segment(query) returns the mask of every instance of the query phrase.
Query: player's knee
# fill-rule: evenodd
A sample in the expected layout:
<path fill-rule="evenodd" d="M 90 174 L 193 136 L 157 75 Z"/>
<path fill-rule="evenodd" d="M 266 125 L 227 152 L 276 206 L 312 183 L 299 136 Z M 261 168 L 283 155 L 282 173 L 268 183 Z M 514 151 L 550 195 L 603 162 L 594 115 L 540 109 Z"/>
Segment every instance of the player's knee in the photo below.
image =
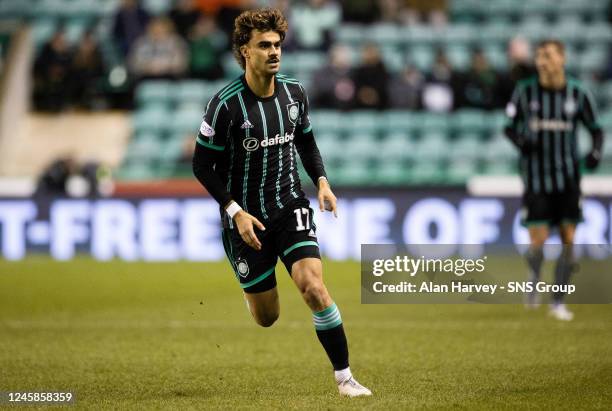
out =
<path fill-rule="evenodd" d="M 321 281 L 313 281 L 306 284 L 303 288 L 302 294 L 304 298 L 310 306 L 321 306 L 325 304 L 327 295 L 327 291 L 325 287 Z"/>

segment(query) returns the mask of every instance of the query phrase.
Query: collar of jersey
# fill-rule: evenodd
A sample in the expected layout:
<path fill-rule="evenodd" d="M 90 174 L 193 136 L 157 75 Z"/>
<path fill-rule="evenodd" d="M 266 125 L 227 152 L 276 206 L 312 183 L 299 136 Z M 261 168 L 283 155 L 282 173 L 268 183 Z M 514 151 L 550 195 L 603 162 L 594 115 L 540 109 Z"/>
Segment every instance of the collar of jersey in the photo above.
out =
<path fill-rule="evenodd" d="M 274 81 L 274 91 L 272 95 L 267 97 L 260 97 L 255 94 L 250 88 L 247 83 L 245 76 L 245 74 L 244 74 L 240 77 L 246 91 L 257 100 L 263 102 L 269 101 L 272 100 L 277 97 L 279 88 L 279 84 L 275 74 Z"/>

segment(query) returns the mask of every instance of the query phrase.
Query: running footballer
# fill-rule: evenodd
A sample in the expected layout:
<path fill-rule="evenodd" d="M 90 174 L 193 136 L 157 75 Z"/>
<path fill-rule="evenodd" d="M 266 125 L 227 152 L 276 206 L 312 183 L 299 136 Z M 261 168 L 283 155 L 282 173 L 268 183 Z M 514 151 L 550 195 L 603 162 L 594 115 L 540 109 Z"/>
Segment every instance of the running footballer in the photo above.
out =
<path fill-rule="evenodd" d="M 563 245 L 555 270 L 555 284 L 568 284 L 574 266 L 572 246 L 577 223 L 582 219 L 580 182 L 581 176 L 577 145 L 577 126 L 580 121 L 588 130 L 592 138 L 592 147 L 584 162 L 587 169 L 595 169 L 600 161 L 604 135 L 595 115 L 595 104 L 586 88 L 577 80 L 567 75 L 564 70 L 565 56 L 563 44 L 556 40 L 545 40 L 537 46 L 535 61 L 538 75 L 520 82 L 515 89 L 511 102 L 507 105 L 507 114 L 510 120 L 505 132 L 520 151 L 520 164 L 525 188 L 523 198 L 523 224 L 529 229 L 530 247 L 526 255 L 532 283 L 538 281 L 543 261 L 543 246 L 552 227 L 558 227 Z M 563 293 L 555 293 L 550 312 L 556 319 L 570 321 L 574 314 L 565 306 Z M 532 308 L 538 305 L 538 295 L 534 292 L 527 295 L 526 306 Z"/>
<path fill-rule="evenodd" d="M 278 318 L 280 309 L 275 274 L 277 259 L 281 259 L 312 312 L 316 333 L 331 362 L 340 394 L 353 397 L 371 395 L 370 390 L 362 386 L 353 378 L 349 366 L 348 347 L 340 313 L 322 281 L 322 268 L 312 211 L 302 189 L 297 171 L 297 155 L 318 190 L 319 207 L 336 213 L 336 199 L 330 188 L 308 115 L 308 97 L 299 81 L 280 74 L 281 45 L 287 30 L 287 22 L 281 13 L 274 9 L 246 10 L 236 19 L 232 42 L 234 54 L 245 73 L 217 93 L 208 103 L 198 135 L 193 162 L 194 175 L 220 205 L 223 230 L 222 236 L 225 250 L 255 322 L 264 327 L 270 327 Z"/>

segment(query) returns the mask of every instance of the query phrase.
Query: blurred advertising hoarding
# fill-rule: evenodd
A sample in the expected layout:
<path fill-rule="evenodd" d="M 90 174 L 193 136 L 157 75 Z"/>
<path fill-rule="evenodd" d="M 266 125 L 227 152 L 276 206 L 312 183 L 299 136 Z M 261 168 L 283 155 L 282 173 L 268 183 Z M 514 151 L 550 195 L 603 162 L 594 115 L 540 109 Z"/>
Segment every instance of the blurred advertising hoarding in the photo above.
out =
<path fill-rule="evenodd" d="M 220 230 L 219 207 L 212 198 L 116 197 L 108 199 L 0 199 L 0 248 L 2 259 L 20 260 L 31 254 L 48 254 L 59 260 L 67 260 L 79 255 L 89 255 L 98 260 L 119 259 L 123 260 L 170 261 L 178 260 L 211 261 L 224 258 Z M 398 191 L 378 190 L 338 190 L 338 219 L 330 213 L 320 213 L 315 199 L 311 198 L 311 205 L 315 210 L 315 221 L 322 255 L 335 260 L 360 259 L 361 244 L 484 244 L 507 245 L 528 243 L 527 230 L 520 225 L 521 199 L 514 197 L 474 197 L 461 190 L 450 189 Z M 575 244 L 612 244 L 612 196 L 584 198 L 582 202 L 584 221 L 578 226 Z M 556 232 L 548 242 L 559 243 Z"/>

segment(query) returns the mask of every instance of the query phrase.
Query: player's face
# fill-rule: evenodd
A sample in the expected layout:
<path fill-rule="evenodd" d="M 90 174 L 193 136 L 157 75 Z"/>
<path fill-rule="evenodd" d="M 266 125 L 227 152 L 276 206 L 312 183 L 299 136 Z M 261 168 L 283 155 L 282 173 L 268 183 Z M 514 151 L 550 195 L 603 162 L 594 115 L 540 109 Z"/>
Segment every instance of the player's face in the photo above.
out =
<path fill-rule="evenodd" d="M 243 54 L 246 60 L 246 66 L 255 72 L 263 75 L 268 74 L 275 74 L 280 70 L 281 44 L 280 35 L 273 31 L 262 32 L 257 30 L 253 30 L 250 41 L 243 47 Z"/>
<path fill-rule="evenodd" d="M 535 61 L 537 70 L 540 76 L 549 76 L 554 75 L 562 71 L 565 63 L 565 58 L 563 53 L 553 44 L 548 44 L 537 49 Z"/>

